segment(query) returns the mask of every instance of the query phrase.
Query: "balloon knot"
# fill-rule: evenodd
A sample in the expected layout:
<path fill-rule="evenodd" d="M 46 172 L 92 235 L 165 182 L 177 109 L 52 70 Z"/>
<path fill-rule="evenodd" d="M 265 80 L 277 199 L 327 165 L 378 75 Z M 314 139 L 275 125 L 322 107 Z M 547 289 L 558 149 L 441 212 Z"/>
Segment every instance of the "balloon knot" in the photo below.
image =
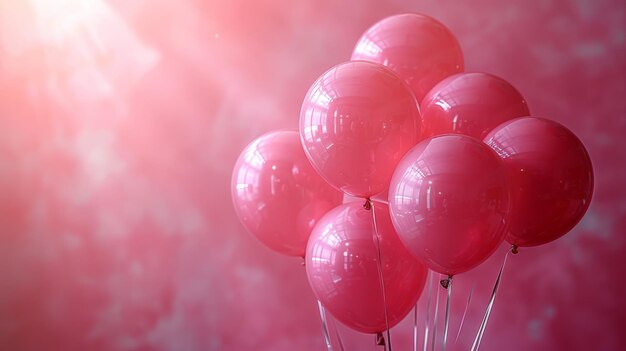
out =
<path fill-rule="evenodd" d="M 372 206 L 371 200 L 370 198 L 366 198 L 366 200 L 364 204 L 363 203 L 363 208 L 368 211 L 371 210 Z"/>
<path fill-rule="evenodd" d="M 446 279 L 440 280 L 440 282 L 441 286 L 445 289 L 449 289 L 448 288 L 451 282 L 452 278 L 452 276 L 448 276 L 448 278 Z"/>
<path fill-rule="evenodd" d="M 516 245 L 512 245 L 511 249 L 511 253 L 513 254 L 517 254 L 519 253 L 518 246 Z"/>
<path fill-rule="evenodd" d="M 385 346 L 385 339 L 383 334 L 381 333 L 383 332 L 378 332 L 376 336 L 376 344 L 380 346 Z"/>
<path fill-rule="evenodd" d="M 305 257 L 302 257 L 301 265 L 304 266 L 306 265 L 306 261 Z"/>

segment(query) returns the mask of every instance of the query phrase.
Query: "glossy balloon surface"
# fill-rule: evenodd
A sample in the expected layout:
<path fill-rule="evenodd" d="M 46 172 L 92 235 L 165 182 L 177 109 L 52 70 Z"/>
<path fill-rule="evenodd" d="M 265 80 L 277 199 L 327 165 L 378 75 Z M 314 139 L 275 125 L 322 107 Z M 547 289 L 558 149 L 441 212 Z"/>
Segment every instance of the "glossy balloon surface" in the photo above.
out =
<path fill-rule="evenodd" d="M 352 53 L 352 60 L 366 60 L 379 63 L 389 67 L 410 85 L 417 99 L 421 101 L 424 96 L 433 86 L 446 77 L 464 71 L 463 55 L 459 43 L 449 29 L 438 21 L 428 16 L 417 14 L 402 14 L 385 18 L 372 26 L 361 36 Z"/>
<path fill-rule="evenodd" d="M 451 275 L 469 270 L 489 257 L 504 239 L 505 224 L 509 209 L 509 196 L 505 168 L 498 155 L 478 140 L 462 135 L 445 135 L 424 140 L 409 151 L 400 163 L 392 179 L 389 195 L 389 204 L 393 223 L 400 238 L 411 252 L 434 270 L 441 273 Z"/>
<path fill-rule="evenodd" d="M 373 234 L 372 219 L 372 210 L 364 210 L 362 202 L 352 202 L 337 207 L 322 218 L 312 233 L 307 249 L 306 268 L 309 281 L 315 295 L 332 315 L 344 324 L 358 331 L 369 333 L 379 332 L 386 329 L 383 299 L 380 287 L 378 268 L 377 250 Z M 391 223 L 387 206 L 375 202 L 374 208 L 380 240 L 383 273 L 390 328 L 400 322 L 413 308 L 423 289 L 427 271 L 426 267 L 412 256 L 400 242 Z"/>
<path fill-rule="evenodd" d="M 515 118 L 529 116 L 530 114 L 526 101 L 516 88 L 506 81 L 491 74 L 477 72 L 475 73 L 461 73 L 448 77 L 436 85 L 426 96 L 421 104 L 422 118 L 425 136 L 432 136 L 450 133 L 456 133 L 468 135 L 482 140 L 489 132 L 501 123 Z"/>
<path fill-rule="evenodd" d="M 294 131 L 276 131 L 264 135 L 255 140 L 245 148 L 237 161 L 233 172 L 231 184 L 232 200 L 237 213 L 244 226 L 265 245 L 278 252 L 293 256 L 303 256 L 309 236 L 317 221 L 327 212 L 342 202 L 342 194 L 324 182 L 311 166 L 302 149 L 298 133 Z"/>
<path fill-rule="evenodd" d="M 421 120 L 417 103 L 408 86 L 390 70 L 381 65 L 369 62 L 355 61 L 337 65 L 325 73 L 312 85 L 303 102 L 300 118 L 300 134 L 304 148 L 311 162 L 321 175 L 333 186 L 351 195 L 362 197 L 368 197 L 386 190 L 395 167 L 406 151 L 416 143 L 421 128 Z"/>
<path fill-rule="evenodd" d="M 544 244 L 559 238 L 571 230 L 583 217 L 590 203 L 594 185 L 593 170 L 589 156 L 582 142 L 568 129 L 556 122 L 545 119 L 528 117 L 512 120 L 497 127 L 484 139 L 485 143 L 497 152 L 503 160 L 509 173 L 512 199 L 512 212 L 506 240 L 518 246 L 534 246 Z"/>

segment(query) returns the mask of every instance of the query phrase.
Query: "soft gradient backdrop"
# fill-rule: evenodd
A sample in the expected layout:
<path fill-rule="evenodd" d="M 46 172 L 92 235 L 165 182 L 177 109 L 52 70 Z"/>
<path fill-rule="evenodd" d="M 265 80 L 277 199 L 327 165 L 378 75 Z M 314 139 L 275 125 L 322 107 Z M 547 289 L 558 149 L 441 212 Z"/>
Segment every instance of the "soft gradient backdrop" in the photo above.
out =
<path fill-rule="evenodd" d="M 482 350 L 621 350 L 626 341 L 625 326 L 626 209 L 625 4 L 618 0 L 539 0 L 514 2 L 493 0 L 384 1 L 374 0 L 328 1 L 232 0 L 226 1 L 106 0 L 0 0 L 0 350 L 322 350 L 324 346 L 316 306 L 300 261 L 272 253 L 242 229 L 232 209 L 229 190 L 230 173 L 241 148 L 258 135 L 277 128 L 296 128 L 301 101 L 311 83 L 326 69 L 349 58 L 354 43 L 367 27 L 387 15 L 411 11 L 426 13 L 445 23 L 457 36 L 465 53 L 467 71 L 489 71 L 513 83 L 526 98 L 533 114 L 562 122 L 580 137 L 591 153 L 596 175 L 595 197 L 585 218 L 569 235 L 553 243 L 509 257 L 499 298 L 485 336 Z M 467 349 L 474 336 L 506 246 L 483 266 L 455 281 L 451 333 L 453 341 L 469 291 L 477 286 L 456 349 Z M 338 327 L 347 350 L 374 350 L 373 337 Z M 392 331 L 395 350 L 408 350 L 412 344 L 412 321 L 410 317 Z"/>

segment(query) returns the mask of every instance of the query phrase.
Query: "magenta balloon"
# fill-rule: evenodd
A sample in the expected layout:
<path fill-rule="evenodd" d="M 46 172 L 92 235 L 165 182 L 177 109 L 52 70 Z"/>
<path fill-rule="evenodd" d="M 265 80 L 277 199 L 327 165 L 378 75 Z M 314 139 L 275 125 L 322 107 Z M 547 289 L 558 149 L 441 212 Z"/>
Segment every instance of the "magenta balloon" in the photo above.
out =
<path fill-rule="evenodd" d="M 389 200 L 392 220 L 400 238 L 408 249 L 432 269 L 443 274 L 452 275 L 464 272 L 478 265 L 490 256 L 504 239 L 506 219 L 509 211 L 509 193 L 504 164 L 494 152 L 478 140 L 464 135 L 444 135 L 425 140 L 410 150 L 400 163 L 391 181 Z"/>
<path fill-rule="evenodd" d="M 418 105 L 408 86 L 392 72 L 383 66 L 369 62 L 360 61 L 343 63 L 332 68 L 321 76 L 311 87 L 304 100 L 300 116 L 300 134 L 303 146 L 310 160 L 319 173 L 333 186 L 351 195 L 362 197 L 368 197 L 386 190 L 395 167 L 406 151 L 416 143 L 421 124 Z"/>
<path fill-rule="evenodd" d="M 503 122 L 516 118 L 530 115 L 526 101 L 514 87 L 506 81 L 496 76 L 485 73 L 460 73 L 447 78 L 440 82 L 427 94 L 421 104 L 422 118 L 425 136 L 432 136 L 451 133 L 465 134 L 482 140 L 491 130 Z"/>
<path fill-rule="evenodd" d="M 282 254 L 293 256 L 304 256 L 308 238 L 317 221 L 327 212 L 342 202 L 342 194 L 324 182 L 311 166 L 301 146 L 298 133 L 294 131 L 276 131 L 264 135 L 255 140 L 244 149 L 236 163 L 232 176 L 231 187 L 232 200 L 237 214 L 245 227 L 265 245 Z"/>
<path fill-rule="evenodd" d="M 366 60 L 382 64 L 390 68 L 409 84 L 418 100 L 421 101 L 424 96 L 436 83 L 449 76 L 463 71 L 463 55 L 459 44 L 449 29 L 433 18 L 419 14 L 402 14 L 385 18 L 372 26 L 361 36 L 352 53 L 352 60 Z"/>
<path fill-rule="evenodd" d="M 377 251 L 372 229 L 372 211 L 364 210 L 362 202 L 352 202 L 337 207 L 324 216 L 314 229 L 307 246 L 306 269 L 309 281 L 315 295 L 332 315 L 344 324 L 360 332 L 375 333 L 385 330 L 384 306 L 379 277 Z M 389 324 L 390 328 L 401 321 L 411 310 L 417 301 L 423 289 L 427 273 L 426 267 L 418 261 L 404 248 L 393 228 L 386 205 L 374 203 L 378 231 L 381 237 L 380 244 L 382 263 L 382 271 L 385 287 Z"/>
<path fill-rule="evenodd" d="M 535 246 L 550 242 L 566 234 L 582 219 L 591 201 L 594 184 L 592 164 L 583 143 L 568 129 L 556 122 L 546 119 L 527 117 L 506 122 L 496 128 L 484 139 L 485 143 L 499 154 L 508 170 L 511 188 L 512 212 L 506 240 L 517 246 Z"/>

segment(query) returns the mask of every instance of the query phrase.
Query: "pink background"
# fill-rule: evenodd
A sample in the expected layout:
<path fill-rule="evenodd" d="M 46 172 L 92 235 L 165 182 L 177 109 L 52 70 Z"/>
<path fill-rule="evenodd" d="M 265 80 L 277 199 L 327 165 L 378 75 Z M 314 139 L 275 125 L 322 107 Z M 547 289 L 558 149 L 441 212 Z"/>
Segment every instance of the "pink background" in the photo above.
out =
<path fill-rule="evenodd" d="M 626 241 L 623 230 L 626 225 L 625 4 L 618 0 L 534 1 L 324 1 L 8 0 L 0 2 L 0 350 L 322 350 L 323 344 L 319 316 L 300 261 L 272 253 L 242 229 L 232 209 L 229 191 L 230 171 L 240 151 L 251 139 L 276 128 L 296 128 L 301 100 L 314 79 L 332 65 L 349 59 L 353 44 L 367 27 L 387 15 L 410 11 L 426 13 L 445 23 L 456 34 L 465 53 L 467 71 L 489 71 L 513 83 L 525 96 L 534 115 L 551 118 L 565 124 L 581 138 L 592 156 L 596 178 L 595 196 L 585 219 L 568 235 L 559 241 L 511 256 L 483 345 L 483 350 L 619 350 L 624 345 Z M 475 281 L 477 287 L 457 349 L 469 348 L 506 247 L 484 266 L 455 280 L 451 334 L 454 339 L 467 295 Z M 373 337 L 338 327 L 348 350 L 373 349 Z M 412 322 L 409 318 L 392 330 L 394 349 L 407 351 L 412 343 Z"/>

